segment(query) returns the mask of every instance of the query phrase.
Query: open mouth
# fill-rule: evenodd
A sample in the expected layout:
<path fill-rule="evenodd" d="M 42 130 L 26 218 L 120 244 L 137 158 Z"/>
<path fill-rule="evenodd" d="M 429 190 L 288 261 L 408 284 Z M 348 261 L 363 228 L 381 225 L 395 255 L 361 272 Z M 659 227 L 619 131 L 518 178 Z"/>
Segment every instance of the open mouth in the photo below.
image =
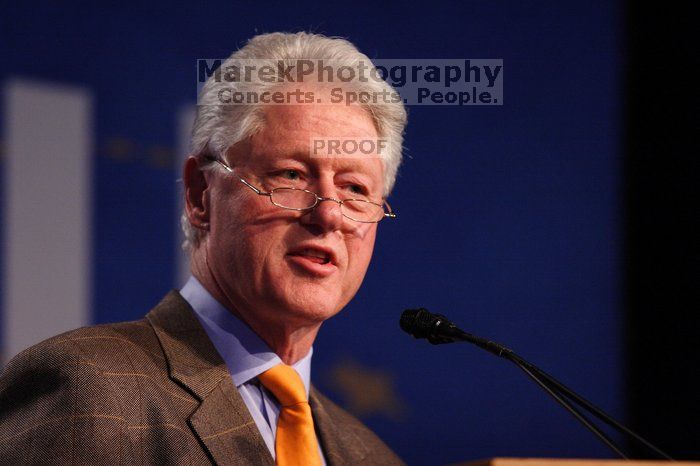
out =
<path fill-rule="evenodd" d="M 308 249 L 308 248 L 299 251 L 293 254 L 293 255 L 302 257 L 312 262 L 319 264 L 327 264 L 331 262 L 331 258 L 330 255 L 322 251 L 315 249 Z"/>
<path fill-rule="evenodd" d="M 312 245 L 300 245 L 299 247 L 290 251 L 287 255 L 287 259 L 294 265 L 297 270 L 309 275 L 317 277 L 328 277 L 337 271 L 338 267 L 337 258 L 332 249 L 324 247 Z"/>

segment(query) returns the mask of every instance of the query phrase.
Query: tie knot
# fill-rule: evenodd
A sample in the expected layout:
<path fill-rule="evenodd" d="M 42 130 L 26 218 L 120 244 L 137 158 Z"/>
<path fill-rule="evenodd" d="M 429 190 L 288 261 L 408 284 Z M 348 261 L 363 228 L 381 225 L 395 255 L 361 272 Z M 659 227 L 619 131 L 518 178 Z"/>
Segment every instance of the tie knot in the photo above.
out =
<path fill-rule="evenodd" d="M 298 373 L 292 367 L 285 364 L 278 364 L 259 375 L 258 378 L 265 387 L 272 392 L 283 407 L 289 406 L 300 403 L 307 402 L 306 390 L 302 380 Z"/>

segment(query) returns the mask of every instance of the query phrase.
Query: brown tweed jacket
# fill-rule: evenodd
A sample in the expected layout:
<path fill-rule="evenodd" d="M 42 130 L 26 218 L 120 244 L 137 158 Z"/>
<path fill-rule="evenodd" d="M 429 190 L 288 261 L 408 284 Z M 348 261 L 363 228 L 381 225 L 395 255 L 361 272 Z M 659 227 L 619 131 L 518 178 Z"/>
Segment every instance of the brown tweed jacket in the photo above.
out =
<path fill-rule="evenodd" d="M 0 377 L 0 464 L 94 464 L 273 465 L 273 460 L 252 418 L 231 379 L 225 365 L 185 300 L 176 292 L 170 292 L 143 320 L 77 329 L 52 338 L 22 352 L 9 363 Z M 310 401 L 320 442 L 330 465 L 371 464 L 404 464 L 383 442 L 357 420 L 312 388 Z"/>

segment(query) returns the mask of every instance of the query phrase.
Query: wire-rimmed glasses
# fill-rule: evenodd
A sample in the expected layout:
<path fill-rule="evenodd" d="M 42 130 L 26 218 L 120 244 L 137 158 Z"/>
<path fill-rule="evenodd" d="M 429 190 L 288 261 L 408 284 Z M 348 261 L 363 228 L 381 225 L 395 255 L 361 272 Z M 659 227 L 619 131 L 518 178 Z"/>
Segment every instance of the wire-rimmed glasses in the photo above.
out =
<path fill-rule="evenodd" d="M 351 220 L 363 223 L 377 223 L 385 218 L 396 218 L 396 214 L 385 200 L 382 204 L 363 199 L 338 199 L 318 196 L 318 194 L 305 189 L 288 187 L 278 187 L 267 192 L 258 188 L 234 173 L 232 168 L 219 158 L 207 157 L 208 160 L 218 163 L 227 171 L 235 176 L 244 184 L 259 195 L 268 197 L 275 206 L 289 210 L 302 211 L 313 210 L 321 201 L 333 201 L 340 205 L 342 215 Z"/>

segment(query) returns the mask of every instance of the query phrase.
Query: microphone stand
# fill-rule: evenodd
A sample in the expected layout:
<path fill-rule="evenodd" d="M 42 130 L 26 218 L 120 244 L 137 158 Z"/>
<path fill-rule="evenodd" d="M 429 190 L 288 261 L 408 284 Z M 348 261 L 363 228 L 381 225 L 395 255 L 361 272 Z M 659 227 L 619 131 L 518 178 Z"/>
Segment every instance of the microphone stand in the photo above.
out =
<path fill-rule="evenodd" d="M 508 348 L 498 343 L 465 332 L 458 328 L 443 316 L 436 315 L 443 320 L 436 322 L 435 327 L 436 331 L 442 325 L 438 338 L 436 333 L 427 338 L 434 344 L 462 341 L 472 343 L 496 355 L 514 363 L 598 438 L 623 459 L 628 459 L 617 444 L 610 439 L 603 431 L 592 423 L 572 402 L 619 432 L 629 436 L 660 456 L 670 460 L 674 460 L 670 456 L 625 426 L 618 422 L 602 410 L 585 399 L 545 372 L 522 358 Z"/>
<path fill-rule="evenodd" d="M 593 423 L 580 411 L 568 401 L 562 397 L 545 382 L 523 365 L 516 363 L 524 372 L 562 406 L 568 411 L 590 431 L 596 436 L 605 444 L 623 459 L 629 459 L 628 457 L 615 442 Z"/>

